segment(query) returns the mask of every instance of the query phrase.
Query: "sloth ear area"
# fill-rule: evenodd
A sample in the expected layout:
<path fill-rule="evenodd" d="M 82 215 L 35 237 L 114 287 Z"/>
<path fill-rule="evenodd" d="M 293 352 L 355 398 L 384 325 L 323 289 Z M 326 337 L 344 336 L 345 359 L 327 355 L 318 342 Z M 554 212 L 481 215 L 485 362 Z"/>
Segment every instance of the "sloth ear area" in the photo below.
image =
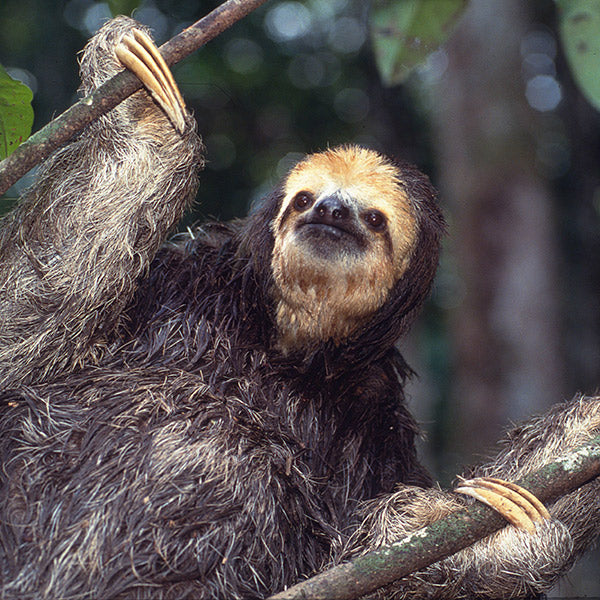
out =
<path fill-rule="evenodd" d="M 185 115 L 186 111 L 185 103 L 169 68 L 151 38 L 142 31 L 134 28 L 124 36 L 116 48 L 115 53 L 120 62 L 137 76 L 154 99 L 163 110 L 177 131 L 182 134 L 185 129 L 186 123 Z"/>

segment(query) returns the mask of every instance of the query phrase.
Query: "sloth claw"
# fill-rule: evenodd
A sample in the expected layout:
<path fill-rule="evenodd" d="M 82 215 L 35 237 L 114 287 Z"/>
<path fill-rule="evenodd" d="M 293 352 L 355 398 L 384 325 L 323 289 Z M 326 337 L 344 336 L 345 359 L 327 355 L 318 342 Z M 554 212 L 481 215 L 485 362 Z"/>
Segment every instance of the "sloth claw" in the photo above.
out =
<path fill-rule="evenodd" d="M 129 34 L 125 35 L 115 50 L 116 55 L 122 64 L 137 76 L 163 110 L 177 131 L 181 134 L 185 128 L 185 104 L 169 68 L 153 42 L 145 33 L 137 29 L 133 29 Z"/>
<path fill-rule="evenodd" d="M 505 519 L 518 528 L 523 529 L 531 533 L 535 533 L 535 523 L 551 517 L 547 509 L 532 493 L 517 485 L 500 479 L 488 477 L 481 477 L 469 480 L 463 480 L 455 490 L 456 492 L 473 497 L 493 508 L 502 515 Z"/>

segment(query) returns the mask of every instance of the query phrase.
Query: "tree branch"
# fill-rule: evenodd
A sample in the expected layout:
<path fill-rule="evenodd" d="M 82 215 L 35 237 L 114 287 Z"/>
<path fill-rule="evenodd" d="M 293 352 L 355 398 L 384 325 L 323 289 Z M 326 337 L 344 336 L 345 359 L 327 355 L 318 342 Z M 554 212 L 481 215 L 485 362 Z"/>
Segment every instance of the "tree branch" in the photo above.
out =
<path fill-rule="evenodd" d="M 493 533 L 506 525 L 506 521 L 492 509 L 477 502 L 464 510 L 454 513 L 422 529 L 387 547 L 370 552 L 351 561 L 332 568 L 273 596 L 268 600 L 350 600 L 358 598 L 396 580 L 428 566 L 472 544 L 478 540 Z M 584 446 L 516 482 L 533 493 L 544 502 L 551 502 L 585 484 L 600 474 L 600 435 Z"/>
<path fill-rule="evenodd" d="M 142 87 L 141 82 L 130 71 L 123 71 L 103 84 L 90 95 L 82 99 L 29 138 L 12 154 L 0 163 L 0 196 L 32 168 L 90 123 L 113 108 L 122 101 Z M 167 42 L 159 48 L 168 65 L 176 63 L 193 52 L 263 4 L 267 0 L 227 0 L 223 4 Z"/>

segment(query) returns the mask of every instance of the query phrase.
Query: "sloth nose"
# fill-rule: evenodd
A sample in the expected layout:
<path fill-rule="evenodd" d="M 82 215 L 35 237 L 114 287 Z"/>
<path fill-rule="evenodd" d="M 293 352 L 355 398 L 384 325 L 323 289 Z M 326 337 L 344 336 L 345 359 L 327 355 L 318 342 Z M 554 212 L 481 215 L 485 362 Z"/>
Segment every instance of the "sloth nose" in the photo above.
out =
<path fill-rule="evenodd" d="M 327 224 L 338 224 L 348 218 L 350 214 L 349 208 L 336 196 L 330 196 L 321 200 L 315 205 L 314 210 L 320 221 Z"/>

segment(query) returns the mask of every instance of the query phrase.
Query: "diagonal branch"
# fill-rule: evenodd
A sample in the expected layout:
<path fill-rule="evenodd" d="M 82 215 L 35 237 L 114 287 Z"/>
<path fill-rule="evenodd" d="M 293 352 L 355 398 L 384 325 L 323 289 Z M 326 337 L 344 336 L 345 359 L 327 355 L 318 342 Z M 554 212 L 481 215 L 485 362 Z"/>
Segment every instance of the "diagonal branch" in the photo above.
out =
<path fill-rule="evenodd" d="M 123 71 L 104 83 L 90 95 L 80 100 L 20 145 L 14 153 L 0 163 L 0 195 L 37 164 L 70 139 L 90 123 L 111 109 L 143 86 L 134 74 L 128 71 Z M 210 13 L 161 46 L 160 50 L 168 65 L 173 65 L 202 46 L 263 4 L 267 0 L 228 0 Z"/>
<path fill-rule="evenodd" d="M 356 599 L 396 580 L 428 566 L 468 546 L 503 527 L 507 523 L 497 512 L 477 502 L 464 510 L 454 513 L 422 529 L 387 547 L 370 552 L 351 561 L 334 567 L 273 596 L 268 600 L 349 600 Z M 516 483 L 527 489 L 544 502 L 551 502 L 600 475 L 600 436 L 596 436 L 587 444 L 521 479 Z"/>

